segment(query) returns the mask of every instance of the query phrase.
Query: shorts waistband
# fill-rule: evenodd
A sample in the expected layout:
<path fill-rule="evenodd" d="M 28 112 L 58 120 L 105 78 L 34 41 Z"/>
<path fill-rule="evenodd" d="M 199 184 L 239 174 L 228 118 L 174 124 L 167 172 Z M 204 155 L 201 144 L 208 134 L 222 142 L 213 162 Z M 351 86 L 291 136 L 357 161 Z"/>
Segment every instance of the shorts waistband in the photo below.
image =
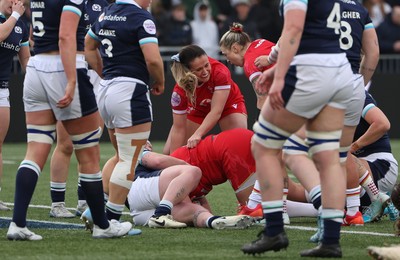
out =
<path fill-rule="evenodd" d="M 0 89 L 7 89 L 9 86 L 9 81 L 0 81 Z"/>

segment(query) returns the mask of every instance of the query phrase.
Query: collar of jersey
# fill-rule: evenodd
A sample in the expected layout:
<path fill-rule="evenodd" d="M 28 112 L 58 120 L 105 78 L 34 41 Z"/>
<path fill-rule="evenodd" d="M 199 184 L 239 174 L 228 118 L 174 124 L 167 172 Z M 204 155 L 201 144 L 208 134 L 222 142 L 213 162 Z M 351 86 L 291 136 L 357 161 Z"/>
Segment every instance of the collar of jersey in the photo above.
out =
<path fill-rule="evenodd" d="M 0 17 L 5 18 L 7 17 L 1 12 L 0 13 Z"/>
<path fill-rule="evenodd" d="M 118 0 L 114 3 L 119 4 L 132 4 L 138 6 L 140 9 L 141 7 L 133 0 Z"/>

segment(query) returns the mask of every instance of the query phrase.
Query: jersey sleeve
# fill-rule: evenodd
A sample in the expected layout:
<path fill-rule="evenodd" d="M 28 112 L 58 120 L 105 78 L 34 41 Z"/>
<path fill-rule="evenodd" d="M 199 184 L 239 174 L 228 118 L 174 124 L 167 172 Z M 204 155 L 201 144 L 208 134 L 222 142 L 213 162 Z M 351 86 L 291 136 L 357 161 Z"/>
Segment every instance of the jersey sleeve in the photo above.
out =
<path fill-rule="evenodd" d="M 366 97 L 363 110 L 362 111 L 362 118 L 366 119 L 365 118 L 365 117 L 368 111 L 372 108 L 376 107 L 376 103 L 372 96 L 368 93 L 366 93 Z"/>
<path fill-rule="evenodd" d="M 101 17 L 105 15 L 104 12 L 101 14 L 100 14 L 99 18 L 94 21 L 94 22 L 91 26 L 87 33 L 89 36 L 97 41 L 101 41 L 100 40 L 98 36 L 98 33 L 100 28 L 99 19 Z"/>
<path fill-rule="evenodd" d="M 186 114 L 187 112 L 188 106 L 188 102 L 185 91 L 180 87 L 176 84 L 173 90 L 171 97 L 171 104 L 172 110 L 174 114 Z"/>
<path fill-rule="evenodd" d="M 366 12 L 366 16 L 364 20 L 364 30 L 375 28 L 370 17 L 368 12 Z"/>
<path fill-rule="evenodd" d="M 87 31 L 87 35 L 88 35 L 97 41 L 101 41 L 98 34 L 101 28 L 101 24 L 100 23 L 104 18 L 105 14 L 106 16 L 107 9 L 104 9 L 99 16 L 95 19 L 94 20 L 90 27 L 91 28 Z"/>
<path fill-rule="evenodd" d="M 156 26 L 154 21 L 150 14 L 146 16 L 141 17 L 141 21 L 140 25 L 138 29 L 138 36 L 139 44 L 141 45 L 149 43 L 154 43 L 158 44 L 158 40 L 156 36 Z"/>
<path fill-rule="evenodd" d="M 68 11 L 76 14 L 80 17 L 86 12 L 85 9 L 85 5 L 84 0 L 66 0 L 62 9 L 62 12 Z"/>
<path fill-rule="evenodd" d="M 245 74 L 249 81 L 252 82 L 252 80 L 256 77 L 261 75 L 262 73 L 254 63 L 255 59 L 253 55 L 249 56 L 249 59 L 246 59 L 243 67 L 244 71 Z"/>
<path fill-rule="evenodd" d="M 229 69 L 227 68 L 222 64 L 216 64 L 214 68 L 214 89 L 215 91 L 220 90 L 230 90 L 231 88 L 231 75 Z"/>

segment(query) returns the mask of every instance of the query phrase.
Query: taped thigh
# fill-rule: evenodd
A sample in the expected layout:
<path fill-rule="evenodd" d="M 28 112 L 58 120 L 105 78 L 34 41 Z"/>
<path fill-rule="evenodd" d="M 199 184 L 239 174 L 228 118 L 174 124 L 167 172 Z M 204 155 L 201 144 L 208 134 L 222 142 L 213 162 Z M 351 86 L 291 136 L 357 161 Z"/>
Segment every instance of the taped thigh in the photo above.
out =
<path fill-rule="evenodd" d="M 338 150 L 340 145 L 339 141 L 340 141 L 341 134 L 342 130 L 337 130 L 335 131 L 318 132 L 312 131 L 306 131 L 307 141 L 307 142 L 309 146 L 309 151 L 312 156 L 316 153 L 324 151 L 334 150 Z"/>
<path fill-rule="evenodd" d="M 261 145 L 267 148 L 277 149 L 281 149 L 286 141 L 290 135 L 290 133 L 268 122 L 260 115 L 258 120 L 253 126 L 253 130 L 255 134 L 254 134 L 252 139 Z"/>
<path fill-rule="evenodd" d="M 95 130 L 81 134 L 77 135 L 72 135 L 70 136 L 73 144 L 73 148 L 77 150 L 95 146 L 98 145 L 102 132 L 102 128 L 100 127 Z"/>
<path fill-rule="evenodd" d="M 347 159 L 347 155 L 350 148 L 350 146 L 345 146 L 347 147 L 340 147 L 339 150 L 340 163 L 342 164 L 346 163 Z"/>
<path fill-rule="evenodd" d="M 283 147 L 283 151 L 285 154 L 292 155 L 308 155 L 308 152 L 309 148 L 305 140 L 301 138 L 294 134 L 292 134 L 285 142 Z"/>
<path fill-rule="evenodd" d="M 34 125 L 28 124 L 27 127 L 27 142 L 34 142 L 51 144 L 55 141 L 56 135 L 56 124 L 50 125 Z"/>

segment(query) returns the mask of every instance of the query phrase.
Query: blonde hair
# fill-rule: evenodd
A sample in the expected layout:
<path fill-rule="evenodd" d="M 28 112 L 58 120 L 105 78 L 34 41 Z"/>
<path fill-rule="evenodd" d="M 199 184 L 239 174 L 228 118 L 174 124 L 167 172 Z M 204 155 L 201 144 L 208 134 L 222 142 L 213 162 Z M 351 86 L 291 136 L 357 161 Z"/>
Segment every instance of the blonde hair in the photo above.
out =
<path fill-rule="evenodd" d="M 171 71 L 174 78 L 179 87 L 185 90 L 188 99 L 192 106 L 195 106 L 196 96 L 196 88 L 198 84 L 198 80 L 196 75 L 190 71 L 190 64 L 194 59 L 208 54 L 200 47 L 196 45 L 189 45 L 182 48 L 177 57 L 173 59 L 173 62 L 171 66 Z"/>
<path fill-rule="evenodd" d="M 250 36 L 245 32 L 243 30 L 243 25 L 239 23 L 234 22 L 230 27 L 229 31 L 225 32 L 223 36 L 221 38 L 219 43 L 220 47 L 224 47 L 225 48 L 230 49 L 234 43 L 237 43 L 242 46 L 245 46 L 246 44 L 251 42 Z"/>

